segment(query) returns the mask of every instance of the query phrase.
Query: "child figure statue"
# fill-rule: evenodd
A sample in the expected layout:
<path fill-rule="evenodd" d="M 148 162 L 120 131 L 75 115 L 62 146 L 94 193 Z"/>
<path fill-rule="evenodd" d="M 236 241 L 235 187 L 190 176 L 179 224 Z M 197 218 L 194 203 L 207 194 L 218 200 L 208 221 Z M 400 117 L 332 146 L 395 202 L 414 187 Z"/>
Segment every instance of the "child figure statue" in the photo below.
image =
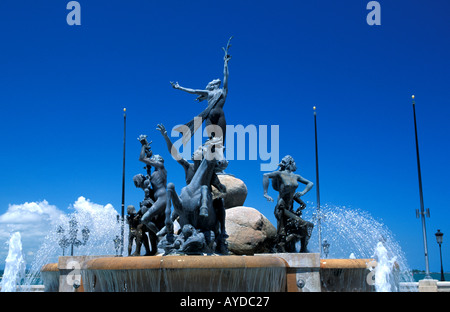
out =
<path fill-rule="evenodd" d="M 145 230 L 145 226 L 140 222 L 141 216 L 140 214 L 136 212 L 135 208 L 132 204 L 127 207 L 127 224 L 129 225 L 128 248 L 128 256 L 140 256 L 142 243 L 144 246 L 146 251 L 145 256 L 151 255 L 148 237 Z M 134 241 L 136 245 L 135 253 L 131 254 L 133 243 Z"/>

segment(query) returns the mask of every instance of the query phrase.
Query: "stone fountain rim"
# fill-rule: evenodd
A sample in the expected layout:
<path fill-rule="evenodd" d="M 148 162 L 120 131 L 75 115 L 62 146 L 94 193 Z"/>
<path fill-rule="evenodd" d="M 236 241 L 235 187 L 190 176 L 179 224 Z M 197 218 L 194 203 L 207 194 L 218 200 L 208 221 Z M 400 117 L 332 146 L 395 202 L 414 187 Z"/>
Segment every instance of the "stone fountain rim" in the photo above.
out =
<path fill-rule="evenodd" d="M 366 269 L 369 267 L 369 263 L 376 265 L 376 263 L 375 259 L 369 259 L 371 258 L 363 259 L 320 259 L 320 269 Z"/>
<path fill-rule="evenodd" d="M 229 269 L 248 268 L 289 268 L 287 261 L 279 257 L 266 257 L 244 256 L 233 255 L 219 256 L 199 256 L 191 255 L 187 256 L 173 255 L 167 256 L 148 256 L 126 257 L 108 257 L 91 259 L 83 263 L 81 270 L 112 270 L 169 269 L 221 269 L 225 268 Z"/>

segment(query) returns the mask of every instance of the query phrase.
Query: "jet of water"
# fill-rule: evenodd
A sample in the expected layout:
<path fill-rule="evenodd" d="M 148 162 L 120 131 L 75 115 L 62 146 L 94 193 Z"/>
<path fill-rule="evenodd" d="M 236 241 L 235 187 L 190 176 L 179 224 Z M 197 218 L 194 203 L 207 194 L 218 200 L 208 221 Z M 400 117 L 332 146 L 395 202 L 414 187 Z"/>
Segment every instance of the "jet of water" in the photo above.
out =
<path fill-rule="evenodd" d="M 72 213 L 61 216 L 59 220 L 53 224 L 35 256 L 25 283 L 28 286 L 42 283 L 40 276 L 40 270 L 45 264 L 58 262 L 58 257 L 63 255 L 63 250 L 65 247 L 65 256 L 70 255 L 70 246 L 62 246 L 61 228 L 65 229 L 64 233 L 69 233 L 70 225 L 71 220 L 75 220 L 79 229 L 88 228 L 90 235 L 85 245 L 81 245 L 74 249 L 74 256 L 83 255 L 116 255 L 114 240 L 120 235 L 120 224 L 117 219 L 117 213 L 112 207 L 106 206 L 93 207 L 93 205 L 82 205 Z M 125 223 L 124 235 L 126 239 L 128 235 L 128 227 Z M 81 239 L 81 233 L 78 233 L 78 239 Z M 124 247 L 124 256 L 126 251 Z"/>
<path fill-rule="evenodd" d="M 376 247 L 374 256 L 377 261 L 377 265 L 375 269 L 375 278 L 374 282 L 375 288 L 377 292 L 390 292 L 395 288 L 393 277 L 393 272 L 396 262 L 397 256 L 389 257 L 388 252 L 381 241 L 379 241 Z"/>
<path fill-rule="evenodd" d="M 321 237 L 330 243 L 328 258 L 337 258 L 344 259 L 349 258 L 349 254 L 352 254 L 352 258 L 369 259 L 375 257 L 374 250 L 375 245 L 379 253 L 378 256 L 382 262 L 381 267 L 387 269 L 389 263 L 395 256 L 395 264 L 390 265 L 391 273 L 391 291 L 398 291 L 398 286 L 400 282 L 413 282 L 414 280 L 405 255 L 399 243 L 389 228 L 366 211 L 359 209 L 342 206 L 328 205 L 321 206 Z M 309 242 L 308 249 L 312 252 L 319 252 L 317 228 L 315 227 Z M 313 209 L 305 209 L 304 220 L 312 220 L 316 225 L 317 216 Z M 378 267 L 379 281 L 387 274 Z M 308 207 L 315 207 L 314 203 L 308 203 Z M 377 244 L 382 241 L 381 245 Z M 395 269 L 391 269 L 394 265 Z"/>
<path fill-rule="evenodd" d="M 20 232 L 15 232 L 11 234 L 9 242 L 9 249 L 8 254 L 6 260 L 5 268 L 3 276 L 1 283 L 1 292 L 15 292 L 17 289 L 17 285 L 21 283 L 22 279 L 25 278 L 25 271 L 26 263 L 23 256 L 22 247 L 21 236 Z"/>

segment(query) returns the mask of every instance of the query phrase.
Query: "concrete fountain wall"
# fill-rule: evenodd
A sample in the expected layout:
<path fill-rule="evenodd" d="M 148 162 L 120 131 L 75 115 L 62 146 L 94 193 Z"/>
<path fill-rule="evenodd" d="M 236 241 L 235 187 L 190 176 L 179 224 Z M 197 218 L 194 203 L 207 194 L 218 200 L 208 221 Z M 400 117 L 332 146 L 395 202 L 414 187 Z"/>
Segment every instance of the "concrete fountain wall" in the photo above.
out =
<path fill-rule="evenodd" d="M 287 263 L 282 258 L 274 257 L 221 256 L 220 256 L 156 256 L 152 257 L 100 258 L 88 261 L 83 264 L 82 273 L 84 291 L 129 291 L 174 292 L 213 291 L 223 292 L 236 291 L 242 292 L 263 291 L 277 292 L 286 291 L 286 272 Z"/>
<path fill-rule="evenodd" d="M 375 266 L 376 262 L 372 259 L 320 259 L 321 291 L 324 292 L 374 292 L 375 290 L 374 284 L 369 282 L 371 270 L 369 269 L 371 265 Z"/>
<path fill-rule="evenodd" d="M 201 291 L 213 292 L 217 291 L 226 292 L 230 291 L 245 292 L 310 292 L 333 291 L 374 291 L 373 287 L 367 284 L 366 279 L 369 272 L 367 264 L 372 259 L 320 259 L 319 254 L 280 253 L 282 254 L 257 254 L 253 256 L 173 256 L 127 257 L 99 256 L 60 257 L 58 264 L 47 264 L 41 269 L 46 291 L 75 292 L 123 292 L 146 291 L 159 292 L 176 291 L 180 292 Z"/>
<path fill-rule="evenodd" d="M 44 291 L 47 292 L 58 292 L 59 290 L 60 280 L 59 282 L 60 276 L 60 271 L 59 273 L 58 263 L 51 263 L 44 265 L 41 269 L 41 277 L 43 281 L 44 285 Z"/>

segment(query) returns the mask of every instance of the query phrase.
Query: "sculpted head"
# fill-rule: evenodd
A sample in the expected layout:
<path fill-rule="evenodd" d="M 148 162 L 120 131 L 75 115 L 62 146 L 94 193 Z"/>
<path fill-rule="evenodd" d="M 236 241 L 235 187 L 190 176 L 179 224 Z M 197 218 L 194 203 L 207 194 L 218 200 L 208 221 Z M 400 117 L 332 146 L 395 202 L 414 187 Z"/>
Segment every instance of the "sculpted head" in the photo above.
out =
<path fill-rule="evenodd" d="M 284 157 L 283 158 L 279 165 L 280 169 L 279 170 L 281 171 L 288 170 L 292 172 L 296 171 L 297 169 L 296 164 L 292 156 L 288 155 Z"/>
<path fill-rule="evenodd" d="M 132 215 L 136 214 L 136 210 L 134 206 L 133 205 L 129 205 L 128 207 L 127 205 L 127 214 Z"/>
<path fill-rule="evenodd" d="M 207 84 L 206 89 L 207 90 L 211 91 L 212 90 L 217 89 L 219 88 L 221 84 L 221 80 L 220 79 L 216 79 L 212 81 Z"/>
<path fill-rule="evenodd" d="M 133 177 L 133 181 L 136 187 L 139 188 L 144 188 L 144 183 L 146 179 L 144 175 L 140 174 L 138 174 Z"/>
<path fill-rule="evenodd" d="M 191 159 L 194 160 L 200 160 L 200 162 L 203 158 L 203 146 L 200 145 L 194 152 Z"/>
<path fill-rule="evenodd" d="M 151 157 L 151 160 L 159 162 L 164 163 L 164 159 L 158 154 L 154 155 Z"/>

